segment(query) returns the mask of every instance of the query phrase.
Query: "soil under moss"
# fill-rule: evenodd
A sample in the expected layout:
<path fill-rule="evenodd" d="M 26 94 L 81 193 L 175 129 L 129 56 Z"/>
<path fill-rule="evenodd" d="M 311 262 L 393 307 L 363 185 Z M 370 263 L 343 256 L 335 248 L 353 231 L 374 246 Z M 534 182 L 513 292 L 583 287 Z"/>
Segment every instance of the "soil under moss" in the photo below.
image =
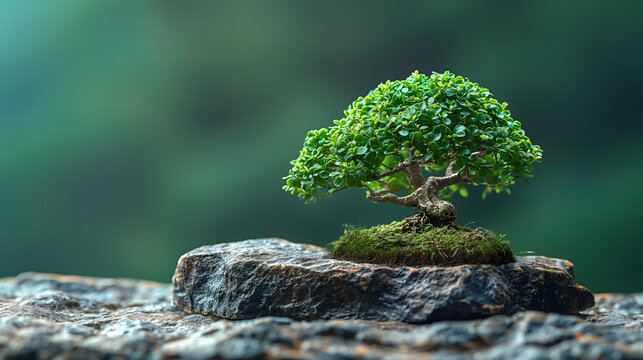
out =
<path fill-rule="evenodd" d="M 362 229 L 348 227 L 343 236 L 332 244 L 334 248 L 330 255 L 334 258 L 351 261 L 410 266 L 439 265 L 482 264 L 505 264 L 515 260 L 512 252 L 507 241 L 496 235 L 492 232 L 481 228 L 473 229 L 467 227 L 453 225 L 441 227 L 427 225 L 422 228 L 417 228 L 410 229 L 404 221 Z"/>

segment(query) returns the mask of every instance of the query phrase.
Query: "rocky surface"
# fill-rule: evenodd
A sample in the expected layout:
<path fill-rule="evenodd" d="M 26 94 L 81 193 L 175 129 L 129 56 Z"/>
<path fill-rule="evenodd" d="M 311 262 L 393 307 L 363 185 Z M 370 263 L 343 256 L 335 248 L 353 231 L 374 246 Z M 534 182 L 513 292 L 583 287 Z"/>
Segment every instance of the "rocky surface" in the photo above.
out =
<path fill-rule="evenodd" d="M 173 308 L 170 303 L 171 285 L 146 281 L 94 278 L 33 273 L 26 273 L 15 277 L 0 280 L 0 359 L 252 359 L 269 358 L 308 359 L 430 359 L 643 359 L 643 294 L 600 294 L 596 296 L 597 305 L 578 316 L 529 311 L 508 315 L 497 315 L 481 320 L 435 322 L 427 325 L 416 325 L 400 322 L 381 322 L 365 320 L 330 320 L 298 321 L 287 318 L 273 317 L 235 321 L 202 316 Z"/>
<path fill-rule="evenodd" d="M 177 307 L 197 313 L 231 319 L 250 319 L 266 316 L 290 317 L 297 320 L 335 319 L 342 318 L 423 323 L 445 320 L 462 320 L 477 319 L 499 314 L 513 314 L 519 311 L 531 310 L 572 314 L 595 305 L 590 291 L 575 282 L 572 263 L 566 260 L 530 256 L 518 258 L 517 262 L 499 266 L 489 265 L 464 265 L 448 267 L 431 266 L 416 268 L 354 263 L 330 258 L 324 249 L 312 245 L 292 243 L 281 239 L 260 239 L 201 247 L 186 254 L 180 258 L 173 280 L 173 304 Z"/>

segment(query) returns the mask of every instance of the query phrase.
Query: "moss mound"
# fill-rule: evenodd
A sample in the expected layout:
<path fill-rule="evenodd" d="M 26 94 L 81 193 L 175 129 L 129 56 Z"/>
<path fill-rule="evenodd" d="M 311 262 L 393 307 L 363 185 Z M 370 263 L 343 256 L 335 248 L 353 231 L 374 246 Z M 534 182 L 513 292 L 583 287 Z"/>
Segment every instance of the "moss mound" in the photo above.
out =
<path fill-rule="evenodd" d="M 410 229 L 403 221 L 362 229 L 348 227 L 343 236 L 332 244 L 334 248 L 330 255 L 334 258 L 353 261 L 408 266 L 474 264 L 504 264 L 514 261 L 513 254 L 507 241 L 487 230 L 479 228 L 475 229 L 456 225 L 441 227 L 427 225 L 420 229 L 416 228 Z"/>

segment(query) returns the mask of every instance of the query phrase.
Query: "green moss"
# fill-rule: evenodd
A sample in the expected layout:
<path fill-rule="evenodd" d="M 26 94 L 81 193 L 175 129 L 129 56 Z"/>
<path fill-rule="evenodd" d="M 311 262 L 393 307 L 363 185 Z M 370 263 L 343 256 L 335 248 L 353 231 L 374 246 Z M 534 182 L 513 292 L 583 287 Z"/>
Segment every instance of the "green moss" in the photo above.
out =
<path fill-rule="evenodd" d="M 330 255 L 336 258 L 354 261 L 412 266 L 433 265 L 488 264 L 503 264 L 514 261 L 513 255 L 508 242 L 490 231 L 479 228 L 475 229 L 459 226 L 436 227 L 429 225 L 420 231 L 406 231 L 402 221 L 384 225 L 380 225 L 366 229 L 347 227 L 343 236 L 332 244 L 334 248 Z"/>

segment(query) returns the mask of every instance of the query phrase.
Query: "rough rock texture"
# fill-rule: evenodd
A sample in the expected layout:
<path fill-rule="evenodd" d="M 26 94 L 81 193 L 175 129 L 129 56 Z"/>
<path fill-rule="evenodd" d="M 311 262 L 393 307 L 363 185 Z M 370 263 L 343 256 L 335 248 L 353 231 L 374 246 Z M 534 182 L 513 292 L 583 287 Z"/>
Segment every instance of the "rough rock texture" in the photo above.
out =
<path fill-rule="evenodd" d="M 262 359 L 481 359 L 643 359 L 643 293 L 627 295 L 598 294 L 596 306 L 585 312 L 590 315 L 574 316 L 528 311 L 511 315 L 495 315 L 482 320 L 436 322 L 428 325 L 362 320 L 332 320 L 298 321 L 286 318 L 269 317 L 252 320 L 233 321 L 193 314 L 172 308 L 170 304 L 171 289 L 169 285 L 145 281 L 93 278 L 32 273 L 0 280 L 0 359 Z"/>
<path fill-rule="evenodd" d="M 498 314 L 513 314 L 524 309 L 571 314 L 593 306 L 595 300 L 589 290 L 575 283 L 572 264 L 566 260 L 538 257 L 520 257 L 517 262 L 499 266 L 487 265 L 465 265 L 449 267 L 430 266 L 418 268 L 355 263 L 328 258 L 326 251 L 319 247 L 276 239 L 261 239 L 201 247 L 181 256 L 173 280 L 173 305 L 197 313 L 231 319 L 251 319 L 264 316 L 289 317 L 298 320 L 333 319 L 342 318 L 423 323 L 444 320 L 460 320 L 477 319 Z"/>

